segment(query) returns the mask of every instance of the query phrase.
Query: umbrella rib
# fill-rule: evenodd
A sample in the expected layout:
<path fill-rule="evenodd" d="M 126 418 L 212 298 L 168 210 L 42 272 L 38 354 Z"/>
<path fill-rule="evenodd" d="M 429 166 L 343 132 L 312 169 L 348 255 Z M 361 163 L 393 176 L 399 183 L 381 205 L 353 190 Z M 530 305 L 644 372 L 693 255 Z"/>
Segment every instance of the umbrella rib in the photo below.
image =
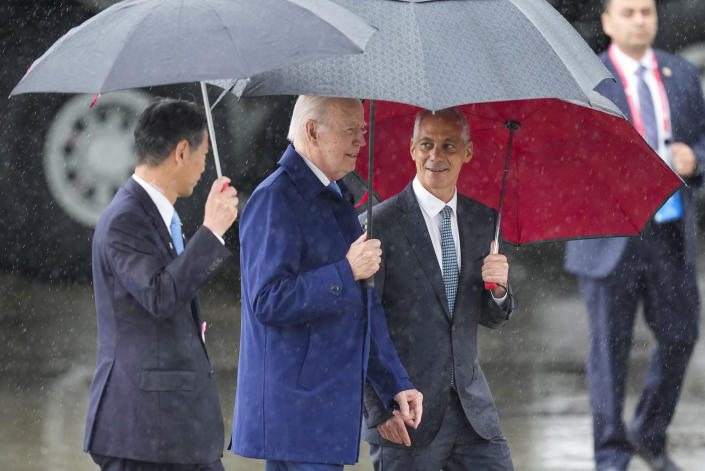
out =
<path fill-rule="evenodd" d="M 410 3 L 409 7 L 411 11 L 413 16 L 413 20 L 416 30 L 416 36 L 418 41 L 420 45 L 419 49 L 422 56 L 422 64 L 426 64 L 426 53 L 423 41 L 421 39 L 421 33 L 418 20 L 417 9 L 417 3 Z M 424 87 L 426 90 L 426 94 L 429 99 L 429 105 L 428 109 L 435 113 L 435 104 L 433 101 L 431 94 L 430 80 L 428 79 L 428 75 L 425 68 L 422 66 Z"/>
<path fill-rule="evenodd" d="M 547 37 L 544 31 L 537 27 L 536 30 L 544 39 L 549 46 L 550 44 L 550 52 L 559 59 L 558 63 L 565 64 L 565 62 L 562 57 L 558 53 L 554 41 L 551 40 L 551 38 Z M 564 65 L 564 69 L 568 72 L 568 75 L 573 82 L 577 86 L 579 90 L 583 90 L 583 88 L 579 82 L 578 82 L 570 68 L 569 68 Z M 521 11 L 524 16 L 531 21 L 531 17 L 525 9 L 518 5 L 516 1 L 511 1 L 514 7 Z M 584 91 L 583 96 L 584 101 L 589 101 Z M 592 87 L 596 86 L 599 82 L 592 85 Z"/>
<path fill-rule="evenodd" d="M 121 57 L 126 49 L 127 44 L 131 41 L 132 33 L 142 25 L 148 18 L 154 12 L 151 10 L 146 14 L 144 15 L 142 19 L 134 24 L 130 30 L 126 35 L 126 40 L 119 52 L 115 57 L 112 64 L 106 73 L 101 86 L 99 90 L 95 90 L 99 93 L 104 93 L 116 90 L 127 88 L 133 88 L 133 86 L 106 89 L 106 83 L 119 62 L 120 57 Z"/>
<path fill-rule="evenodd" d="M 622 214 L 636 232 L 639 233 L 641 232 L 637 226 L 634 223 L 628 213 L 624 208 L 622 204 L 616 196 L 614 200 L 617 207 Z M 595 167 L 588 161 L 584 160 L 588 165 L 595 175 L 600 175 L 600 173 L 595 171 Z M 593 140 L 591 148 L 591 152 L 594 152 L 594 148 L 598 147 L 598 142 Z M 606 187 L 610 187 L 605 180 L 601 177 L 599 177 L 599 181 L 605 184 Z"/>
<path fill-rule="evenodd" d="M 226 31 L 228 36 L 230 39 L 231 46 L 237 51 L 238 60 L 244 63 L 246 63 L 246 58 L 239 46 L 238 42 L 233 39 L 230 28 L 226 28 L 226 23 L 221 16 L 217 11 L 212 5 L 210 0 L 205 0 L 205 2 L 209 8 L 220 21 Z M 238 79 L 245 78 L 243 77 L 227 77 Z M 246 70 L 250 70 L 250 65 L 246 64 L 247 65 Z"/>

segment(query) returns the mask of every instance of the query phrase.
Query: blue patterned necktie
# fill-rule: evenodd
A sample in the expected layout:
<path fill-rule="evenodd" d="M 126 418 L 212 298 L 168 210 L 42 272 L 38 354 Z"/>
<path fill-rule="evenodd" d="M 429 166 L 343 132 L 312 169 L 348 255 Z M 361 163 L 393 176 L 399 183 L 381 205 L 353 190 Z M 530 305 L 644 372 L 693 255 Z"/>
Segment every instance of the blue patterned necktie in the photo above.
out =
<path fill-rule="evenodd" d="M 331 181 L 328 185 L 328 189 L 329 189 L 335 193 L 338 197 L 342 197 L 342 193 L 340 188 L 336 182 L 335 181 Z"/>
<path fill-rule="evenodd" d="M 658 131 L 652 95 L 646 82 L 644 79 L 644 75 L 647 70 L 642 64 L 636 72 L 637 80 L 637 90 L 641 117 L 644 130 L 644 137 L 648 144 L 657 152 L 659 148 Z M 668 222 L 682 217 L 682 203 L 680 193 L 676 191 L 657 212 L 654 216 L 654 220 L 658 223 Z"/>
<path fill-rule="evenodd" d="M 442 220 L 441 227 L 442 272 L 450 315 L 453 316 L 458 283 L 458 268 L 456 248 L 453 239 L 451 227 L 451 220 L 452 210 L 449 206 L 445 206 L 441 211 Z"/>
<path fill-rule="evenodd" d="M 183 238 L 181 228 L 181 222 L 176 210 L 174 210 L 170 225 L 171 233 L 172 240 L 177 254 L 181 254 L 184 249 Z"/>

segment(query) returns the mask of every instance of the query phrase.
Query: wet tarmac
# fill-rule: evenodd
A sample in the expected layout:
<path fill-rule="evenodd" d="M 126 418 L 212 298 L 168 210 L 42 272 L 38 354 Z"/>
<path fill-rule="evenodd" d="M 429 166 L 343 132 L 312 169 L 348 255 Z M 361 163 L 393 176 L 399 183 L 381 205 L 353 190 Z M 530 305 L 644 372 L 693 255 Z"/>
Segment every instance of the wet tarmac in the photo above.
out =
<path fill-rule="evenodd" d="M 560 267 L 561 248 L 555 245 L 509 252 L 513 283 L 521 302 L 513 320 L 501 331 L 482 330 L 480 357 L 498 407 L 517 471 L 585 471 L 593 469 L 591 423 L 583 362 L 587 346 L 586 314 L 572 278 L 564 275 Z M 95 360 L 95 318 L 91 287 L 87 284 L 47 283 L 18 274 L 0 274 L 0 404 L 0 470 L 22 471 L 59 470 L 93 470 L 98 469 L 81 450 L 88 393 Z M 208 284 L 202 295 L 202 304 L 209 322 L 207 341 L 216 369 L 227 430 L 231 424 L 239 332 L 239 303 L 236 277 L 231 272 Z M 671 426 L 668 448 L 676 461 L 687 471 L 705 471 L 705 341 L 697 345 L 687 376 L 680 403 Z M 632 412 L 653 340 L 641 320 L 635 332 L 626 411 Z M 240 458 L 227 452 L 224 458 L 225 469 L 249 471 L 265 469 L 262 461 Z M 363 442 L 359 464 L 345 469 L 372 470 L 366 446 Z M 637 457 L 633 459 L 628 471 L 643 471 L 649 469 Z M 543 264 L 539 274 L 529 268 L 548 256 L 555 261 Z M 705 285 L 705 276 L 700 278 L 701 294 Z"/>

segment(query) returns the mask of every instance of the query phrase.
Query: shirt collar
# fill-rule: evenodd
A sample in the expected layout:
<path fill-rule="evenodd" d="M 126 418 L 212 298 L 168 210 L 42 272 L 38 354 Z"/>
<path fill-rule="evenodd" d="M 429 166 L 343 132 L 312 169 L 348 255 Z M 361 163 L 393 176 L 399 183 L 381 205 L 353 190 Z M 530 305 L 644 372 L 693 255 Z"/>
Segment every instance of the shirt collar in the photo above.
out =
<path fill-rule="evenodd" d="M 170 227 L 174 211 L 174 207 L 163 193 L 155 187 L 140 177 L 136 173 L 131 176 L 147 193 L 157 208 L 167 228 L 171 232 Z"/>
<path fill-rule="evenodd" d="M 420 207 L 427 214 L 432 217 L 437 216 L 444 207 L 447 206 L 451 207 L 453 214 L 456 214 L 457 202 L 457 189 L 455 189 L 453 197 L 451 199 L 448 203 L 444 202 L 425 189 L 417 177 L 415 177 L 412 183 L 413 190 Z"/>
<path fill-rule="evenodd" d="M 624 53 L 616 44 L 612 44 L 615 58 L 626 77 L 633 77 L 640 66 L 644 66 L 648 71 L 652 71 L 654 67 L 654 62 L 653 57 L 654 53 L 652 48 L 648 49 L 642 58 L 638 61 Z"/>

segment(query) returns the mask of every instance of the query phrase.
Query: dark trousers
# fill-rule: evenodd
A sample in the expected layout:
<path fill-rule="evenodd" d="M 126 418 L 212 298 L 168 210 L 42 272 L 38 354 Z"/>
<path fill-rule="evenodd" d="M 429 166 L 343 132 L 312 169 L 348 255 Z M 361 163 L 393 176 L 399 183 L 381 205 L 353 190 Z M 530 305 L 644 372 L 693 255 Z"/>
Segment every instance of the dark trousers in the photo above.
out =
<path fill-rule="evenodd" d="M 343 471 L 344 465 L 315 463 L 297 462 L 275 460 L 267 460 L 266 463 L 265 471 Z"/>
<path fill-rule="evenodd" d="M 456 392 L 452 390 L 439 432 L 429 445 L 421 448 L 417 447 L 402 448 L 370 444 L 370 452 L 375 471 L 467 471 L 472 470 L 495 471 L 514 471 L 509 449 L 505 437 L 499 437 L 487 440 L 478 435 L 467 420 Z"/>
<path fill-rule="evenodd" d="M 667 427 L 671 421 L 678 399 L 684 375 L 698 335 L 699 301 L 694 266 L 686 264 L 680 222 L 658 225 L 651 222 L 645 227 L 643 240 L 630 239 L 621 260 L 613 273 L 602 279 L 579 277 L 580 288 L 588 309 L 591 335 L 587 365 L 588 383 L 593 414 L 593 426 L 595 459 L 598 471 L 611 466 L 625 470 L 633 452 L 633 443 L 657 455 L 664 453 Z M 633 421 L 627 430 L 622 419 L 629 354 L 638 301 L 643 301 L 645 319 L 657 342 L 657 346 L 650 359 L 642 390 Z"/>
<path fill-rule="evenodd" d="M 225 471 L 220 459 L 208 464 L 179 464 L 159 463 L 140 461 L 114 457 L 99 455 L 91 453 L 92 460 L 100 466 L 101 471 Z"/>

